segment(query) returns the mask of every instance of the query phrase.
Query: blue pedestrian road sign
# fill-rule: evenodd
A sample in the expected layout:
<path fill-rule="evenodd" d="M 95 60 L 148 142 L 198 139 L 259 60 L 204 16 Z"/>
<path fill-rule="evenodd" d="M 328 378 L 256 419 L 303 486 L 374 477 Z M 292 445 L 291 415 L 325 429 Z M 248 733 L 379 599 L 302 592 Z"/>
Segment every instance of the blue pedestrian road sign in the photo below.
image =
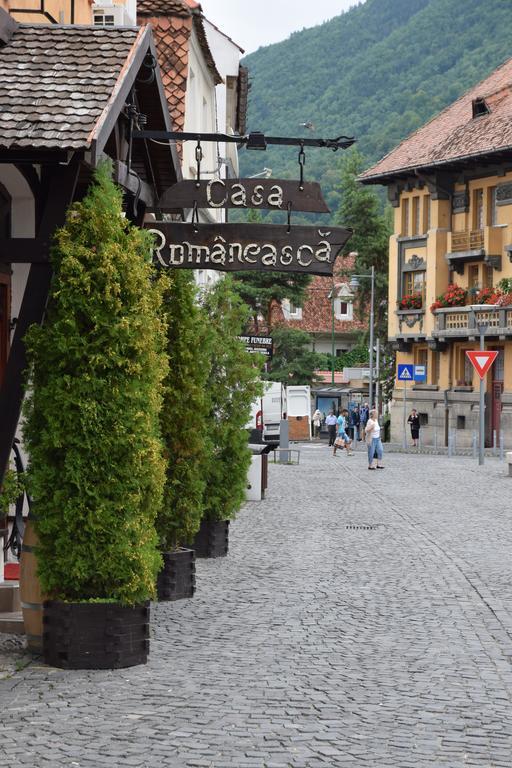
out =
<path fill-rule="evenodd" d="M 414 365 L 414 378 L 415 382 L 426 382 L 427 378 L 426 371 L 426 365 Z"/>
<path fill-rule="evenodd" d="M 398 370 L 397 379 L 401 381 L 414 381 L 414 366 L 411 364 L 398 364 Z"/>

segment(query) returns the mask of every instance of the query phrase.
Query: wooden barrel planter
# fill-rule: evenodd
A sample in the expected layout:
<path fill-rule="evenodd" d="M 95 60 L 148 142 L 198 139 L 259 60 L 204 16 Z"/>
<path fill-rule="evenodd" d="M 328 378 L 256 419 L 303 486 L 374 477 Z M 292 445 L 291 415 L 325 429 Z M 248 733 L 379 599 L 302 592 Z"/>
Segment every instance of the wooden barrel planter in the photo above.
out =
<path fill-rule="evenodd" d="M 34 550 L 38 543 L 38 539 L 34 529 L 33 518 L 28 517 L 25 527 L 20 563 L 20 598 L 28 649 L 33 653 L 42 654 L 43 618 L 43 597 L 37 572 L 37 561 Z"/>
<path fill-rule="evenodd" d="M 228 554 L 229 538 L 229 520 L 221 521 L 212 521 L 203 519 L 199 530 L 194 538 L 194 542 L 189 545 L 191 549 L 194 549 L 196 557 L 201 558 L 212 558 L 223 557 Z"/>
<path fill-rule="evenodd" d="M 66 603 L 58 601 L 45 601 L 44 606 L 44 630 L 43 643 L 44 661 L 51 666 L 67 669 L 118 669 L 146 663 L 149 651 L 149 629 L 150 613 L 149 602 L 131 607 L 113 603 Z"/>
<path fill-rule="evenodd" d="M 195 590 L 195 554 L 193 550 L 181 548 L 173 552 L 162 553 L 164 562 L 163 567 L 158 576 L 157 583 L 157 593 L 159 601 L 173 601 L 193 597 Z"/>

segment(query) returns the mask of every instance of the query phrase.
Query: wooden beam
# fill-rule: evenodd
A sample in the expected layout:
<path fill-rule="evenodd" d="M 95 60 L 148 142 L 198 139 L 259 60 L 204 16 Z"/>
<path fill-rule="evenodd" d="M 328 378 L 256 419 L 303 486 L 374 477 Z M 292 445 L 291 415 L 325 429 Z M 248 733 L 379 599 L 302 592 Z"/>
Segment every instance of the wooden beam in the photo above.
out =
<path fill-rule="evenodd" d="M 27 365 L 26 349 L 23 340 L 29 327 L 34 323 L 42 324 L 50 288 L 52 273 L 51 265 L 47 263 L 32 263 L 30 269 L 2 384 L 0 391 L 0 486 L 7 468 L 12 446 L 18 424 L 25 391 L 24 386 L 24 378 Z M 76 156 L 67 166 L 55 166 L 52 176 L 51 193 L 46 202 L 38 238 L 33 243 L 49 242 L 56 228 L 64 223 L 67 209 L 73 198 L 81 164 Z"/>
<path fill-rule="evenodd" d="M 133 194 L 138 196 L 139 199 L 144 205 L 153 209 L 157 203 L 152 187 L 141 179 L 134 171 L 129 174 L 127 165 L 120 161 L 115 161 L 115 181 L 121 186 Z"/>
<path fill-rule="evenodd" d="M 50 243 L 48 239 L 43 240 L 39 238 L 0 238 L 0 263 L 47 263 L 48 259 Z"/>

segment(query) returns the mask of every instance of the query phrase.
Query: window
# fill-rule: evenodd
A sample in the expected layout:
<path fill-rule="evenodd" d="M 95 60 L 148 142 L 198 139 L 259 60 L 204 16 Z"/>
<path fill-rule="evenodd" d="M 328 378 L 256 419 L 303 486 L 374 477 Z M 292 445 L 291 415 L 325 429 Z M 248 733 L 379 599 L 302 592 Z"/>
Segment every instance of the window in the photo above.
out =
<path fill-rule="evenodd" d="M 416 196 L 412 198 L 412 234 L 417 236 L 420 232 L 420 197 Z"/>
<path fill-rule="evenodd" d="M 473 230 L 479 230 L 483 229 L 484 225 L 483 193 L 483 189 L 476 189 L 473 193 Z"/>
<path fill-rule="evenodd" d="M 297 306 L 289 300 L 282 300 L 282 308 L 285 320 L 302 320 L 302 308 Z"/>
<path fill-rule="evenodd" d="M 488 265 L 484 265 L 483 272 L 483 288 L 492 288 L 493 286 L 494 272 L 493 267 Z"/>
<path fill-rule="evenodd" d="M 457 415 L 457 430 L 462 430 L 466 428 L 466 419 L 465 415 Z"/>
<path fill-rule="evenodd" d="M 504 353 L 503 349 L 501 349 L 496 359 L 492 369 L 493 377 L 493 381 L 504 381 Z"/>
<path fill-rule="evenodd" d="M 94 11 L 94 26 L 115 26 L 115 18 L 113 14 L 107 14 L 103 11 Z"/>
<path fill-rule="evenodd" d="M 423 232 L 427 233 L 430 228 L 431 224 L 431 199 L 430 195 L 425 195 L 423 199 Z"/>
<path fill-rule="evenodd" d="M 480 287 L 479 276 L 479 264 L 469 264 L 468 267 L 468 289 L 474 288 L 476 289 Z"/>
<path fill-rule="evenodd" d="M 403 236 L 407 236 L 409 232 L 409 200 L 406 198 L 402 200 L 402 224 L 401 233 Z"/>
<path fill-rule="evenodd" d="M 473 367 L 469 359 L 466 354 L 466 349 L 470 349 L 472 347 L 464 348 L 459 347 L 457 351 L 457 365 L 456 386 L 472 386 L 473 382 Z"/>
<path fill-rule="evenodd" d="M 414 365 L 423 366 L 425 367 L 425 372 L 427 375 L 427 381 L 428 379 L 428 349 L 425 345 L 421 347 L 417 346 L 414 349 Z"/>
<path fill-rule="evenodd" d="M 488 220 L 489 226 L 493 226 L 497 225 L 497 212 L 496 191 L 496 187 L 490 187 L 488 190 Z"/>
<path fill-rule="evenodd" d="M 431 379 L 431 385 L 438 385 L 439 381 L 440 373 L 440 353 L 435 351 L 431 351 L 431 370 L 432 374 Z"/>
<path fill-rule="evenodd" d="M 403 292 L 404 296 L 416 293 L 420 293 L 424 300 L 425 294 L 425 277 L 426 275 L 425 271 L 412 271 L 404 273 Z"/>
<path fill-rule="evenodd" d="M 349 321 L 353 319 L 353 304 L 342 299 L 339 298 L 334 300 L 334 309 L 335 317 L 340 320 L 344 320 Z"/>

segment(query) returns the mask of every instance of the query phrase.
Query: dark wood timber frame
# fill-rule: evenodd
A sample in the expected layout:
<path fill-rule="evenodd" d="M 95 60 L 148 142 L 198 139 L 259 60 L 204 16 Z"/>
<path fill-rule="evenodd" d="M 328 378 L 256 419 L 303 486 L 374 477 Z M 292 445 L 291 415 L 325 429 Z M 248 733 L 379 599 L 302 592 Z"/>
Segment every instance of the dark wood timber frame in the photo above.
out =
<path fill-rule="evenodd" d="M 14 328 L 4 373 L 0 386 L 0 486 L 7 467 L 20 416 L 25 390 L 24 380 L 27 360 L 23 339 L 29 327 L 43 322 L 52 279 L 52 270 L 49 258 L 51 242 L 56 229 L 64 224 L 67 210 L 72 202 L 81 200 L 87 192 L 94 169 L 104 158 L 113 162 L 113 178 L 124 191 L 126 216 L 141 226 L 147 206 L 154 207 L 165 190 L 182 179 L 175 147 L 161 146 L 145 140 L 132 144 L 133 128 L 142 113 L 149 123 L 161 129 L 171 129 L 170 118 L 160 77 L 154 66 L 156 52 L 149 28 L 142 37 L 120 85 L 98 123 L 92 143 L 78 150 L 71 150 L 65 146 L 56 150 L 34 147 L 29 149 L 17 147 L 0 149 L 0 165 L 15 167 L 28 186 L 33 197 L 35 237 L 13 237 L 8 225 L 11 203 L 7 195 L 0 196 L 0 272 L 10 277 L 12 264 L 21 263 L 30 265 L 25 290 L 17 318 L 9 319 Z M 0 36 L 9 37 L 10 29 L 1 27 Z"/>

